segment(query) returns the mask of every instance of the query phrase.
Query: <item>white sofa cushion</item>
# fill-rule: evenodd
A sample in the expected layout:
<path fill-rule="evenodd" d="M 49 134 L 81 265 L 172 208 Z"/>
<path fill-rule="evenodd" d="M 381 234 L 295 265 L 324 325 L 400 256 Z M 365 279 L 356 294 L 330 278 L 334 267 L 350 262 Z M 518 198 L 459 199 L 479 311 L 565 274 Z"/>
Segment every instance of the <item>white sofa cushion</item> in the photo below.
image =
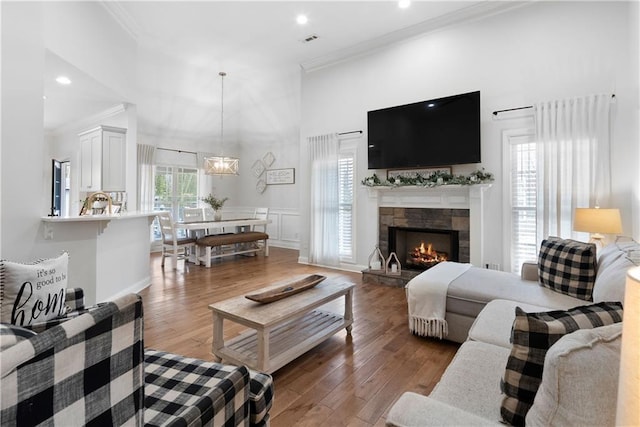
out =
<path fill-rule="evenodd" d="M 579 330 L 565 336 L 556 342 L 548 351 L 545 359 L 542 382 L 526 418 L 526 425 L 555 426 L 595 426 L 614 425 L 615 422 L 622 328 L 622 323 L 592 329 Z"/>
<path fill-rule="evenodd" d="M 464 426 L 491 426 L 502 425 L 496 421 L 486 419 L 444 403 L 425 396 L 410 392 L 405 392 L 391 408 L 385 423 L 389 426 L 402 427 L 447 426 L 457 427 Z"/>
<path fill-rule="evenodd" d="M 595 283 L 593 291 L 593 298 L 594 302 L 612 301 L 619 301 L 624 302 L 624 294 L 626 277 L 626 273 L 628 269 L 636 266 L 628 256 L 630 252 L 636 251 L 640 251 L 640 245 L 632 240 L 627 242 L 619 242 L 608 245 L 599 252 L 598 257 L 598 266 Z"/>
<path fill-rule="evenodd" d="M 511 344 L 510 339 L 512 326 L 515 319 L 515 308 L 519 307 L 527 312 L 540 312 L 552 309 L 545 307 L 508 300 L 493 300 L 486 305 L 474 322 L 469 332 L 468 339 L 500 346 L 511 350 Z"/>
<path fill-rule="evenodd" d="M 434 399 L 472 413 L 483 418 L 497 422 L 500 420 L 500 408 L 502 397 L 500 390 L 500 376 L 506 365 L 510 350 L 501 347 L 473 341 L 467 341 L 460 348 L 439 382 L 430 395 Z"/>
<path fill-rule="evenodd" d="M 580 304 L 581 300 L 554 291 L 541 286 L 535 282 L 523 280 L 516 274 L 499 271 L 472 267 L 469 270 L 451 282 L 447 292 L 447 312 L 456 313 L 472 317 L 476 317 L 488 302 L 497 299 L 503 299 L 533 304 L 554 309 L 566 309 Z"/>

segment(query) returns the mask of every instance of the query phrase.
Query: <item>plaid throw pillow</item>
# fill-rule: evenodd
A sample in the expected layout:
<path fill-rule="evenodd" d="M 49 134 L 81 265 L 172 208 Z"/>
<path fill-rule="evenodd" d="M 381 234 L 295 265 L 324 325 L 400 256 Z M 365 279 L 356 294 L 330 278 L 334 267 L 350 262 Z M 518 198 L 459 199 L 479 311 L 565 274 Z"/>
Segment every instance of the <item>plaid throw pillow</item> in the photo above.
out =
<path fill-rule="evenodd" d="M 550 237 L 542 242 L 538 260 L 539 282 L 542 286 L 567 295 L 588 301 L 592 301 L 592 294 L 596 276 L 596 248 L 594 244 L 586 243 L 554 237 Z"/>
<path fill-rule="evenodd" d="M 618 302 L 605 302 L 586 306 L 579 306 L 566 311 L 553 311 L 537 313 L 527 313 L 517 307 L 511 336 L 512 348 L 501 384 L 502 391 L 505 395 L 501 407 L 501 416 L 506 423 L 517 426 L 525 426 L 525 417 L 532 405 L 537 391 L 541 383 L 544 361 L 547 350 L 563 336 L 579 329 L 589 329 L 621 322 L 623 313 L 622 304 Z"/>

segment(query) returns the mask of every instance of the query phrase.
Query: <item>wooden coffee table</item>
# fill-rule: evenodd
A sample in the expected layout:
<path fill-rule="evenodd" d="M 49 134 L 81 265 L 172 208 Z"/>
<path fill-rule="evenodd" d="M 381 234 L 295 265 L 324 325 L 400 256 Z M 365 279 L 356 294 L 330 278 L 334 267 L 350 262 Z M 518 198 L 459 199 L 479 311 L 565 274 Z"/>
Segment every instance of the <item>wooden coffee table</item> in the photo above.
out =
<path fill-rule="evenodd" d="M 338 280 L 326 279 L 315 287 L 272 303 L 260 304 L 241 296 L 208 305 L 213 314 L 213 340 L 212 351 L 213 355 L 226 362 L 246 365 L 253 369 L 268 373 L 272 373 L 330 337 L 344 327 L 350 335 L 353 321 L 352 306 L 354 284 Z M 226 342 L 223 336 L 223 323 L 225 319 L 241 324 L 252 329 Z M 317 308 L 343 296 L 345 300 L 344 316 Z M 283 286 L 279 284 L 268 288 L 257 290 L 259 292 Z"/>

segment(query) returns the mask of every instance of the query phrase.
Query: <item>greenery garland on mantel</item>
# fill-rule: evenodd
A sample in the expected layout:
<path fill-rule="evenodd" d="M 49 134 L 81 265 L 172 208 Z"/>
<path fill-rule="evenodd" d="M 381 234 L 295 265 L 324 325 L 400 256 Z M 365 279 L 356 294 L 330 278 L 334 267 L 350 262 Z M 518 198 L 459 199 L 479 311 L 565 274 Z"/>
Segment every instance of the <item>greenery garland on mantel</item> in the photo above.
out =
<path fill-rule="evenodd" d="M 494 181 L 493 173 L 485 172 L 484 169 L 474 171 L 468 175 L 456 175 L 443 171 L 436 171 L 427 176 L 416 173 L 414 177 L 397 176 L 382 180 L 374 173 L 372 177 L 366 177 L 362 182 L 363 185 L 370 187 L 393 187 L 412 186 L 433 187 L 447 185 L 466 185 L 485 184 Z"/>

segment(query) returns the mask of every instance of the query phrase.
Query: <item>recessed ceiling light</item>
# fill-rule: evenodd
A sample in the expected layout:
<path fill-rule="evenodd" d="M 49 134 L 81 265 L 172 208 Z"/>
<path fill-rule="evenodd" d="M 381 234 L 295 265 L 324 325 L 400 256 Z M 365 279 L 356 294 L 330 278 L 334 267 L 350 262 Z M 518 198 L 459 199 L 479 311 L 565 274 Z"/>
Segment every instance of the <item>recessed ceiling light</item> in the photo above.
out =
<path fill-rule="evenodd" d="M 430 107 L 430 108 L 435 106 L 435 104 L 431 103 L 430 103 L 426 106 Z"/>
<path fill-rule="evenodd" d="M 398 3 L 398 7 L 402 9 L 408 8 L 410 6 L 411 2 L 410 0 L 399 0 Z"/>
<path fill-rule="evenodd" d="M 303 25 L 307 23 L 308 22 L 308 18 L 306 15 L 302 14 L 301 14 L 296 17 L 296 21 L 299 25 Z"/>
<path fill-rule="evenodd" d="M 67 85 L 71 84 L 71 80 L 68 77 L 64 76 L 59 76 L 56 78 L 56 82 L 62 85 Z"/>
<path fill-rule="evenodd" d="M 46 100 L 47 98 L 46 94 L 45 96 L 44 94 L 42 97 L 43 100 Z"/>

